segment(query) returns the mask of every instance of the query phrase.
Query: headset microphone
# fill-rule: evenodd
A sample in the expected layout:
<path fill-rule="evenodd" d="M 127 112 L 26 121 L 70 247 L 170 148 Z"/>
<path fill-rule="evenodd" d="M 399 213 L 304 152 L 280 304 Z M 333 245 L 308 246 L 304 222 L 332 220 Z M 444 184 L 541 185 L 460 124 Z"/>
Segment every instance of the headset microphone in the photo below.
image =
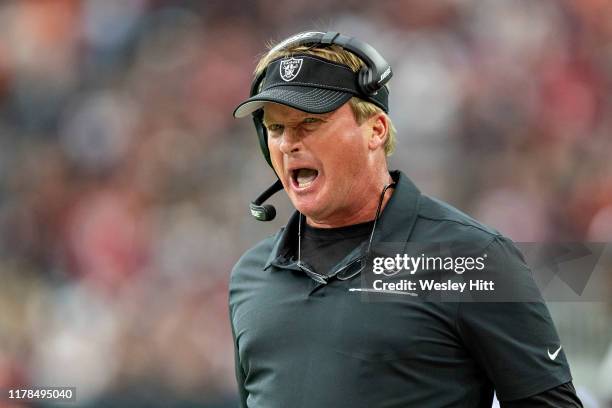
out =
<path fill-rule="evenodd" d="M 276 211 L 274 207 L 270 204 L 262 205 L 266 200 L 279 191 L 283 189 L 283 185 L 278 178 L 275 183 L 266 190 L 258 197 L 254 201 L 249 204 L 251 215 L 260 221 L 270 221 L 274 219 L 276 215 Z"/>

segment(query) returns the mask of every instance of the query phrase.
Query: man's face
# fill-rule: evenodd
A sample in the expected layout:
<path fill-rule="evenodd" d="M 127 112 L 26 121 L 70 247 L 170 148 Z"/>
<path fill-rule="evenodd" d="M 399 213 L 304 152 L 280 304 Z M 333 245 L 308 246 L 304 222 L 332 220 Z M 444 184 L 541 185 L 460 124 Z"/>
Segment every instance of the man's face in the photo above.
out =
<path fill-rule="evenodd" d="M 368 145 L 368 120 L 359 126 L 348 103 L 335 111 L 325 114 L 311 114 L 278 104 L 267 103 L 264 108 L 264 123 L 268 131 L 268 145 L 273 166 L 296 209 L 317 223 L 327 223 L 332 220 L 339 220 L 350 217 L 351 213 L 359 210 L 360 194 L 368 182 L 364 179 L 370 152 Z"/>

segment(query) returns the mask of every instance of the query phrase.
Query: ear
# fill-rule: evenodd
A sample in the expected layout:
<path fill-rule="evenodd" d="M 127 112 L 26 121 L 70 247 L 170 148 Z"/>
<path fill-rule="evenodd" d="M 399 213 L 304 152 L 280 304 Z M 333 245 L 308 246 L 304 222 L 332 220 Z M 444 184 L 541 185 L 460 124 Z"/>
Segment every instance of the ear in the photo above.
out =
<path fill-rule="evenodd" d="M 371 150 L 376 150 L 379 148 L 384 148 L 385 143 L 387 139 L 389 131 L 389 124 L 387 116 L 384 113 L 380 112 L 367 119 L 369 133 L 368 146 Z"/>

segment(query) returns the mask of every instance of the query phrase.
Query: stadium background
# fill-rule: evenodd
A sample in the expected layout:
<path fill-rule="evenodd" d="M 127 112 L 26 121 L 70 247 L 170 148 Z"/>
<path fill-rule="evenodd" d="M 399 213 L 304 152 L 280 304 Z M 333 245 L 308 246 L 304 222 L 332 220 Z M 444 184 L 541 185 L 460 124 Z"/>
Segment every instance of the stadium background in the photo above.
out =
<path fill-rule="evenodd" d="M 528 1 L 511 2 L 470 0 L 405 1 L 260 0 L 256 1 L 38 0 L 0 2 L 0 387 L 33 384 L 76 385 L 80 406 L 232 406 L 235 399 L 231 337 L 228 325 L 226 290 L 229 270 L 244 250 L 279 227 L 291 211 L 286 197 L 275 198 L 280 215 L 273 223 L 261 224 L 250 218 L 246 204 L 274 178 L 260 155 L 250 120 L 234 121 L 231 110 L 248 92 L 253 68 L 264 43 L 308 28 L 333 29 L 362 38 L 378 48 L 395 69 L 391 87 L 391 114 L 399 133 L 398 148 L 390 164 L 407 172 L 426 193 L 442 198 L 518 241 L 561 240 L 611 242 L 612 228 L 612 3 L 606 0 Z M 609 406 L 612 399 L 612 308 L 609 302 L 551 302 L 550 306 L 586 407 Z"/>

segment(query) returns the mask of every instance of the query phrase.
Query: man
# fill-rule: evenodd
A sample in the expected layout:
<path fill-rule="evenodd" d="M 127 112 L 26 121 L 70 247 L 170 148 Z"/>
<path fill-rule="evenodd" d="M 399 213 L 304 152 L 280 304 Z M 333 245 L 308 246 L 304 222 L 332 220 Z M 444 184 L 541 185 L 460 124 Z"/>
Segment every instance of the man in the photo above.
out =
<path fill-rule="evenodd" d="M 301 33 L 272 48 L 260 61 L 250 98 L 238 106 L 233 115 L 240 117 L 253 114 L 264 154 L 296 209 L 286 226 L 245 253 L 235 266 L 230 281 L 230 316 L 236 351 L 236 372 L 242 407 L 258 408 L 391 407 L 490 407 L 496 391 L 502 407 L 580 407 L 563 350 L 552 321 L 520 253 L 507 238 L 444 203 L 422 194 L 402 172 L 388 172 L 386 158 L 394 149 L 395 132 L 388 113 L 388 88 L 384 85 L 392 74 L 382 58 L 366 43 L 333 33 Z M 476 287 L 466 296 L 467 281 L 488 282 L 489 288 Z M 419 286 L 426 282 L 448 291 Z M 497 292 L 489 289 L 497 283 Z"/>

